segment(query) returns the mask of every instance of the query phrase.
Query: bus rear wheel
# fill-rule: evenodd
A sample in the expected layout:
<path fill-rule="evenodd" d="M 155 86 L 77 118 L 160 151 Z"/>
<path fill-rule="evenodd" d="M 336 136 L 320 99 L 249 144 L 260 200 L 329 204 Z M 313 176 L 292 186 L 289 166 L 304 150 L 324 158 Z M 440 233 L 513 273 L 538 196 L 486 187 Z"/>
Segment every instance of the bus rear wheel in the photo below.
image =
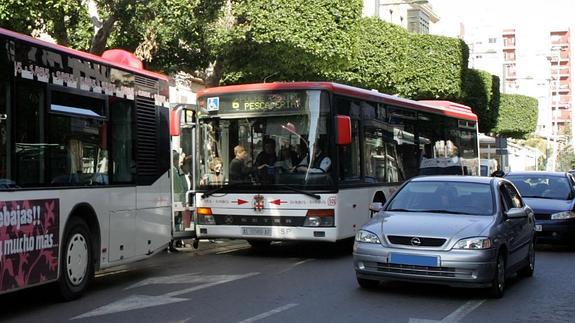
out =
<path fill-rule="evenodd" d="M 63 249 L 61 253 L 59 285 L 60 293 L 63 300 L 68 301 L 79 298 L 84 292 L 93 276 L 94 272 L 92 249 L 92 242 L 90 238 L 90 232 L 86 222 L 78 218 L 72 218 L 69 223 L 63 239 Z"/>

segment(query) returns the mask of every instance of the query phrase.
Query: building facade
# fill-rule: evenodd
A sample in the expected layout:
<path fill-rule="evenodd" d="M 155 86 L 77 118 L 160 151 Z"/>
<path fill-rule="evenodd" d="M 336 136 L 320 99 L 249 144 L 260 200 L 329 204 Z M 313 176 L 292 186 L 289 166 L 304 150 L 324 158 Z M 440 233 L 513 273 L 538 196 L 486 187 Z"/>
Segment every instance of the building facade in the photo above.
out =
<path fill-rule="evenodd" d="M 363 12 L 363 16 L 376 17 L 384 21 L 398 25 L 411 32 L 423 34 L 429 34 L 430 26 L 438 21 L 439 17 L 433 10 L 430 4 L 425 0 L 364 0 Z"/>

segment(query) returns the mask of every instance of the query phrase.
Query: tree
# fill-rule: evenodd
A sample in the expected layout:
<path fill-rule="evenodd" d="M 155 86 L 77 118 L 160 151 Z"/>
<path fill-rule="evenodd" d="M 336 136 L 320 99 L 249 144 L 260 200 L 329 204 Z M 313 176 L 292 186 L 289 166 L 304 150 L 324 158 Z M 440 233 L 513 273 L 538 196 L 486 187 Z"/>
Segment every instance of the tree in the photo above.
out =
<path fill-rule="evenodd" d="M 218 58 L 224 69 L 223 82 L 228 84 L 249 82 L 307 80 L 324 80 L 326 75 L 332 74 L 339 70 L 346 69 L 355 52 L 355 39 L 357 23 L 361 15 L 362 0 L 318 0 L 314 1 L 300 0 L 243 0 L 234 2 L 232 11 L 235 21 L 229 32 L 223 32 L 226 42 L 219 47 Z"/>
<path fill-rule="evenodd" d="M 538 103 L 537 99 L 523 95 L 511 94 L 501 94 L 499 112 L 494 129 L 494 132 L 499 135 L 520 139 L 524 138 L 528 134 L 534 132 L 536 127 L 538 108 Z"/>
<path fill-rule="evenodd" d="M 121 48 L 138 53 L 140 58 L 144 60 L 150 69 L 160 70 L 167 73 L 177 70 L 193 71 L 207 66 L 212 54 L 207 40 L 214 23 L 220 16 L 222 6 L 227 0 L 70 0 L 5 0 L 0 3 L 0 26 L 29 35 L 41 33 L 45 33 L 55 39 L 58 44 L 100 55 L 106 48 Z"/>

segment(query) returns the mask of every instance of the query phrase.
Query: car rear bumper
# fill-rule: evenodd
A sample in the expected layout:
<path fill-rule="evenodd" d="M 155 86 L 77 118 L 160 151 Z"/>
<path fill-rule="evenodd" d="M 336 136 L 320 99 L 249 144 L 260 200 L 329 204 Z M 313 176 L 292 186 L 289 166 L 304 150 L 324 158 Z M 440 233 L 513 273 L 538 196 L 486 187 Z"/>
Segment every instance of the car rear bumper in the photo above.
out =
<path fill-rule="evenodd" d="M 451 250 L 447 251 L 441 250 L 436 251 L 430 250 L 417 250 L 383 247 L 379 245 L 360 243 L 356 243 L 354 247 L 354 266 L 357 277 L 366 279 L 381 280 L 391 279 L 393 280 L 414 281 L 430 283 L 436 283 L 460 287 L 490 287 L 496 266 L 496 253 L 495 249 L 481 250 Z M 391 263 L 389 261 L 391 253 L 414 256 L 439 256 L 439 266 L 427 266 Z"/>

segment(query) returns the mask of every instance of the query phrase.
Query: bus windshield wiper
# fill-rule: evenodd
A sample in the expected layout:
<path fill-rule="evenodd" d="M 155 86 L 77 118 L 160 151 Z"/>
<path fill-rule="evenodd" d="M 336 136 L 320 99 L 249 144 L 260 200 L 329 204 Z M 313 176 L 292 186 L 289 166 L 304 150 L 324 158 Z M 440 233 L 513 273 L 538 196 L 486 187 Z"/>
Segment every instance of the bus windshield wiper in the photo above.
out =
<path fill-rule="evenodd" d="M 202 194 L 201 197 L 203 199 L 208 197 L 214 194 L 222 191 L 227 188 L 238 186 L 240 184 L 245 184 L 243 183 L 234 183 L 232 184 L 227 184 L 223 186 L 213 189 Z"/>
<path fill-rule="evenodd" d="M 288 185 L 279 185 L 280 188 L 288 189 L 289 190 L 302 194 L 312 197 L 318 200 L 322 197 L 321 196 L 317 194 L 311 193 L 304 190 L 301 190 Z"/>

